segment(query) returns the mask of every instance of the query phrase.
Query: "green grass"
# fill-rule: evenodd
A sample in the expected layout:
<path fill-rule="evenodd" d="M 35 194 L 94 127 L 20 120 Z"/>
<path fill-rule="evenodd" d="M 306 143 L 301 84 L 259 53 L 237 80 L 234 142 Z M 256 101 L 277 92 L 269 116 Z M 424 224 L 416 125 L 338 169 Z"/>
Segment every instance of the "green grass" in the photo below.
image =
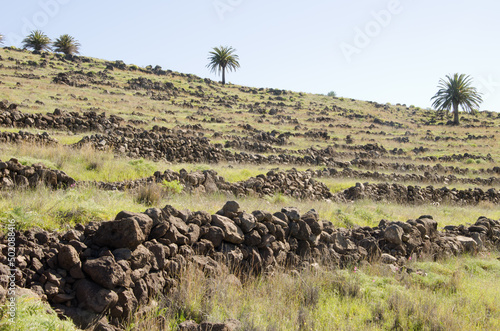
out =
<path fill-rule="evenodd" d="M 278 211 L 284 207 L 295 206 L 303 213 L 311 209 L 318 211 L 320 218 L 331 222 L 337 226 L 347 227 L 356 226 L 376 226 L 382 218 L 394 221 L 404 221 L 417 218 L 421 215 L 432 215 L 440 227 L 470 223 L 474 223 L 481 215 L 500 220 L 500 212 L 495 204 L 481 204 L 477 206 L 435 206 L 431 205 L 407 206 L 391 203 L 360 201 L 350 204 L 345 204 L 322 201 L 301 201 L 279 194 L 262 199 L 257 197 L 237 198 L 231 195 L 219 194 L 193 194 L 177 193 L 181 187 L 174 183 L 167 186 L 160 184 L 156 185 L 157 191 L 147 187 L 145 192 L 129 192 L 101 191 L 91 185 L 63 190 L 55 190 L 42 186 L 35 189 L 5 191 L 0 193 L 0 221 L 4 223 L 11 219 L 16 219 L 18 228 L 24 230 L 36 226 L 50 230 L 64 230 L 77 223 L 87 223 L 91 221 L 113 219 L 118 212 L 125 210 L 141 212 L 151 206 L 162 208 L 168 204 L 180 209 L 201 210 L 214 213 L 221 209 L 227 200 L 237 200 L 243 210 L 250 212 L 255 210 Z"/>
<path fill-rule="evenodd" d="M 20 144 L 16 145 L 2 145 L 0 152 L 0 159 L 6 161 L 13 157 L 18 159 L 23 165 L 30 165 L 40 162 L 50 168 L 63 171 L 68 175 L 78 181 L 100 181 L 111 182 L 135 179 L 152 176 L 155 171 L 160 170 L 165 170 L 168 166 L 163 163 L 156 163 L 149 160 L 139 159 L 133 160 L 122 157 L 115 157 L 113 153 L 97 151 L 89 147 L 84 147 L 79 150 L 62 145 L 56 146 L 40 146 L 28 144 Z"/>
<path fill-rule="evenodd" d="M 409 267 L 420 273 L 394 272 L 386 265 L 368 265 L 348 268 L 343 270 L 315 268 L 300 271 L 278 270 L 266 276 L 250 277 L 242 285 L 226 281 L 228 276 L 210 278 L 193 269 L 187 269 L 180 279 L 179 290 L 164 300 L 160 300 L 160 306 L 146 318 L 133 320 L 129 329 L 145 330 L 155 326 L 155 322 L 160 314 L 167 319 L 166 324 L 172 327 L 185 320 L 221 322 L 229 318 L 234 318 L 242 322 L 244 330 L 387 330 L 391 329 L 414 330 L 497 330 L 500 326 L 500 308 L 497 301 L 500 294 L 500 288 L 496 285 L 500 277 L 500 261 L 492 255 L 478 257 L 465 256 L 437 262 L 422 261 L 410 263 Z"/>
<path fill-rule="evenodd" d="M 41 330 L 48 331 L 75 331 L 80 330 L 75 327 L 71 321 L 63 321 L 59 319 L 57 315 L 48 304 L 43 302 L 36 298 L 27 296 L 21 296 L 17 298 L 16 309 L 16 316 L 13 323 L 10 320 L 7 314 L 7 305 L 0 306 L 0 330 L 5 331 Z"/>
<path fill-rule="evenodd" d="M 146 210 L 146 206 L 135 202 L 133 195 L 125 192 L 101 191 L 92 186 L 61 190 L 54 190 L 40 185 L 37 189 L 17 190 L 9 192 L 1 192 L 0 199 L 0 221 L 4 224 L 11 219 L 16 219 L 16 226 L 20 231 L 35 227 L 53 230 L 64 230 L 78 223 L 87 223 L 91 221 L 113 219 L 116 214 L 124 209 L 137 212 Z"/>

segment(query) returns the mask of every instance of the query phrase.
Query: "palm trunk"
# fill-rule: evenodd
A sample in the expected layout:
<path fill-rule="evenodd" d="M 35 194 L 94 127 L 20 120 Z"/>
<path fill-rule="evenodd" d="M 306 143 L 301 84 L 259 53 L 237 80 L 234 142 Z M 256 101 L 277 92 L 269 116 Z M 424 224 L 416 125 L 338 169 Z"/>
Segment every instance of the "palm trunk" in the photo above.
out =
<path fill-rule="evenodd" d="M 222 84 L 225 85 L 225 67 L 223 67 L 222 70 Z"/>
<path fill-rule="evenodd" d="M 458 104 L 454 103 L 453 106 L 454 121 L 454 125 L 459 125 L 459 119 Z"/>

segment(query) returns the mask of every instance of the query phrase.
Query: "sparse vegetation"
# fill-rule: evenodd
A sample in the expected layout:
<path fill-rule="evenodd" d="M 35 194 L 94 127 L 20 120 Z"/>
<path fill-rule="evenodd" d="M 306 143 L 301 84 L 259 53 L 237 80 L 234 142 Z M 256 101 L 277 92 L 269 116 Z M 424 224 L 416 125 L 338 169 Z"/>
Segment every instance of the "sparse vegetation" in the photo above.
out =
<path fill-rule="evenodd" d="M 435 262 L 422 261 L 410 264 L 414 272 L 408 274 L 404 271 L 393 271 L 386 265 L 380 265 L 328 270 L 313 268 L 296 272 L 288 270 L 281 270 L 265 277 L 249 277 L 243 284 L 227 281 L 233 275 L 221 275 L 217 277 L 209 277 L 194 269 L 189 269 L 184 272 L 179 285 L 182 290 L 159 300 L 160 305 L 147 316 L 134 318 L 130 325 L 135 331 L 156 328 L 160 320 L 167 329 L 173 328 L 181 322 L 190 319 L 200 322 L 201 320 L 222 321 L 228 318 L 241 320 L 243 330 L 346 330 L 350 329 L 377 330 L 399 329 L 406 330 L 454 330 L 462 327 L 471 330 L 496 330 L 500 325 L 500 311 L 495 303 L 500 293 L 496 282 L 500 274 L 500 262 L 491 256 L 479 257 L 465 257 Z"/>
<path fill-rule="evenodd" d="M 18 159 L 23 166 L 43 162 L 49 168 L 63 171 L 78 181 L 78 186 L 56 189 L 41 185 L 31 188 L 0 190 L 0 221 L 2 225 L 15 218 L 17 230 L 24 231 L 36 227 L 64 232 L 77 224 L 113 219 L 120 211 L 141 212 L 150 207 L 170 205 L 179 210 L 204 211 L 214 215 L 227 200 L 237 200 L 243 210 L 279 211 L 284 207 L 295 206 L 302 212 L 315 208 L 321 220 L 330 221 L 336 227 L 376 227 L 382 219 L 405 222 L 421 215 L 432 215 L 440 228 L 474 221 L 483 215 L 500 220 L 499 204 L 488 202 L 466 205 L 442 203 L 401 205 L 391 201 L 357 200 L 353 202 L 300 200 L 281 192 L 259 198 L 255 195 L 234 196 L 227 192 L 205 193 L 201 190 L 187 193 L 180 181 L 163 181 L 124 191 L 98 189 L 94 182 L 129 181 L 152 176 L 156 171 L 215 171 L 228 182 L 235 183 L 273 171 L 322 171 L 323 175 L 315 176 L 300 189 L 308 190 L 314 182 L 323 182 L 333 194 L 354 187 L 358 183 L 400 183 L 424 188 L 429 185 L 470 191 L 496 189 L 498 173 L 495 167 L 500 158 L 499 131 L 500 118 L 493 113 L 481 112 L 476 115 L 460 113 L 466 126 L 443 127 L 445 119 L 432 111 L 401 105 L 382 104 L 274 89 L 215 84 L 196 76 L 172 72 L 151 66 L 147 68 L 90 58 L 78 63 L 50 54 L 39 55 L 9 48 L 0 50 L 2 58 L 2 97 L 17 105 L 20 114 L 44 114 L 44 118 L 1 125 L 1 134 L 27 132 L 37 135 L 47 134 L 58 142 L 51 145 L 14 141 L 4 137 L 0 145 L 0 160 Z M 500 313 L 495 300 L 500 294 L 495 285 L 499 278 L 498 251 L 432 262 L 424 259 L 405 263 L 413 272 L 395 271 L 384 265 L 348 265 L 346 269 L 313 265 L 301 270 L 278 269 L 255 276 L 242 275 L 240 284 L 228 272 L 220 277 L 211 277 L 191 268 L 184 271 L 175 292 L 157 298 L 158 305 L 144 315 L 136 314 L 124 328 L 131 330 L 175 329 L 180 322 L 189 319 L 218 322 L 231 318 L 239 319 L 246 330 L 416 329 L 499 329 Z M 38 123 L 54 118 L 56 123 L 70 112 L 82 113 L 91 112 L 95 118 L 119 117 L 113 125 L 103 120 L 93 127 L 68 129 L 63 126 L 44 127 Z M 194 136 L 215 146 L 211 153 L 230 150 L 232 158 L 241 154 L 252 155 L 249 163 L 206 158 L 202 163 L 191 160 L 202 152 L 193 149 Z M 183 139 L 185 145 L 158 155 L 157 150 L 166 143 L 165 136 Z M 281 155 L 305 157 L 301 163 L 260 161 L 264 157 Z M 115 125 L 128 132 L 111 143 L 104 139 Z M 132 148 L 133 132 L 142 140 L 152 142 L 148 149 Z M 88 136 L 99 137 L 96 145 L 70 146 Z M 166 157 L 189 149 L 181 163 L 167 162 Z M 19 324 L 26 329 L 50 329 L 52 324 Z M 45 316 L 39 307 L 31 309 L 43 321 Z M 59 74 L 68 80 L 63 83 L 52 82 Z M 130 83 L 133 79 L 143 84 L 132 90 Z M 144 134 L 151 131 L 161 139 Z M 229 149 L 224 146 L 229 142 L 235 142 Z M 127 144 L 126 153 L 119 150 Z"/>

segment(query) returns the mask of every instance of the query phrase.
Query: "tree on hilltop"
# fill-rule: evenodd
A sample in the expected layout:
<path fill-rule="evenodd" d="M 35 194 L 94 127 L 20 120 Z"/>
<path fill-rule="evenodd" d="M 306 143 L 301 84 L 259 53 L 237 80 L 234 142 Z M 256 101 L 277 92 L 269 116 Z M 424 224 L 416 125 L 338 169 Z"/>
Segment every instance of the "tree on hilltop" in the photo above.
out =
<path fill-rule="evenodd" d="M 227 68 L 230 72 L 231 71 L 235 70 L 241 66 L 238 61 L 239 57 L 235 53 L 236 50 L 231 47 L 219 46 L 221 47 L 214 47 L 210 53 L 208 58 L 210 61 L 207 67 L 213 72 L 222 73 L 222 84 L 225 84 L 225 72 Z"/>
<path fill-rule="evenodd" d="M 31 48 L 32 49 L 39 52 L 45 50 L 51 50 L 50 45 L 51 41 L 49 37 L 39 30 L 35 30 L 30 33 L 23 41 L 23 47 L 27 49 Z"/>
<path fill-rule="evenodd" d="M 78 54 L 79 52 L 80 43 L 73 37 L 67 34 L 64 34 L 57 38 L 53 44 L 55 52 L 60 52 L 65 54 L 66 55 L 71 55 Z"/>
<path fill-rule="evenodd" d="M 454 116 L 454 124 L 459 126 L 459 106 L 466 112 L 475 113 L 479 107 L 482 100 L 481 93 L 478 92 L 476 88 L 471 85 L 472 81 L 469 75 L 455 73 L 452 77 L 448 74 L 445 79 L 441 79 L 438 86 L 439 90 L 430 100 L 434 100 L 433 107 L 440 110 L 452 111 Z"/>

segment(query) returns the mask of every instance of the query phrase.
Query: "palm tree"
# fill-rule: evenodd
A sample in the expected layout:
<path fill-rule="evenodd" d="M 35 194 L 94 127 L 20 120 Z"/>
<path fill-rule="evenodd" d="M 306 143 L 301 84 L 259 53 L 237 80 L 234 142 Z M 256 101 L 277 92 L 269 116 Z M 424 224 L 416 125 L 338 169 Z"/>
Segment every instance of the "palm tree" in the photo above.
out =
<path fill-rule="evenodd" d="M 212 72 L 216 72 L 222 73 L 222 84 L 225 84 L 225 74 L 226 68 L 230 71 L 235 70 L 240 67 L 238 60 L 239 56 L 233 53 L 237 50 L 230 47 L 219 46 L 221 47 L 214 47 L 213 51 L 209 52 L 209 58 L 210 62 L 207 66 Z"/>
<path fill-rule="evenodd" d="M 481 93 L 478 92 L 475 87 L 471 86 L 472 79 L 468 75 L 455 73 L 452 78 L 450 75 L 446 75 L 446 80 L 441 79 L 438 86 L 439 90 L 430 100 L 434 100 L 433 107 L 439 110 L 453 111 L 455 125 L 459 125 L 459 105 L 465 112 L 475 113 L 479 107 L 482 100 Z"/>
<path fill-rule="evenodd" d="M 80 43 L 73 37 L 67 34 L 64 34 L 57 38 L 53 44 L 55 48 L 55 52 L 60 52 L 65 54 L 66 55 L 72 55 L 77 54 L 80 52 L 78 50 L 80 46 Z"/>
<path fill-rule="evenodd" d="M 50 45 L 51 41 L 49 37 L 39 30 L 36 30 L 31 32 L 29 36 L 26 37 L 23 41 L 23 47 L 26 48 L 32 48 L 33 50 L 38 52 L 44 50 L 50 50 Z"/>

